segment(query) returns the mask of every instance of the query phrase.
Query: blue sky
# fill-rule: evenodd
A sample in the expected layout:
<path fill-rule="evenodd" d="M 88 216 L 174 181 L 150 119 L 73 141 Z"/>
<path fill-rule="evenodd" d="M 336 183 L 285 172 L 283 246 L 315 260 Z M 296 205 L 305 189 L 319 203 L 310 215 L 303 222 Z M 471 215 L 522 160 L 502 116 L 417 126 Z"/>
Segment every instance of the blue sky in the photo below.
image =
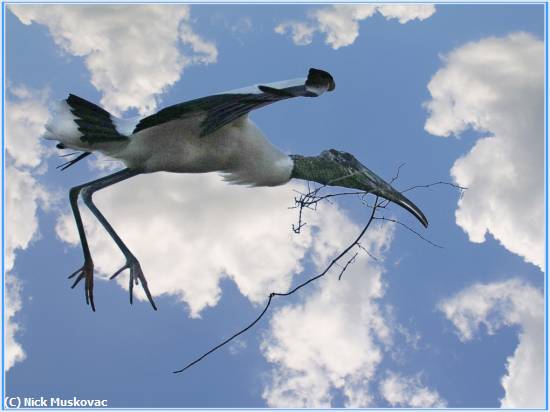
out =
<path fill-rule="evenodd" d="M 544 398 L 544 136 L 544 5 L 415 5 L 378 7 L 374 5 L 127 5 L 123 6 L 19 5 L 6 9 L 6 322 L 6 392 L 8 396 L 106 399 L 111 407 L 342 407 L 438 406 L 461 407 L 544 407 Z M 330 147 L 347 151 L 388 180 L 404 162 L 396 188 L 446 181 L 469 187 L 462 196 L 452 187 L 439 186 L 407 192 L 431 222 L 427 230 L 394 205 L 383 213 L 408 225 L 444 249 L 432 247 L 402 227 L 378 221 L 363 243 L 378 261 L 362 253 L 339 283 L 336 270 L 295 296 L 277 299 L 267 316 L 254 329 L 184 373 L 171 374 L 257 317 L 270 291 L 283 291 L 318 272 L 350 242 L 367 220 L 369 212 L 356 198 L 324 205 L 306 217 L 309 224 L 299 236 L 292 233 L 294 190 L 304 190 L 300 181 L 276 188 L 245 188 L 224 184 L 217 175 L 192 176 L 161 174 L 137 177 L 96 195 L 98 204 L 140 260 L 160 311 L 154 312 L 142 297 L 130 307 L 126 282 L 105 281 L 121 262 L 120 254 L 91 218 L 86 224 L 97 269 L 95 314 L 85 304 L 82 288 L 72 290 L 66 277 L 81 265 L 82 258 L 68 204 L 68 188 L 114 171 L 119 165 L 99 156 L 61 172 L 54 167 L 62 161 L 52 143 L 40 139 L 52 102 L 74 93 L 124 116 L 144 115 L 171 104 L 251 84 L 304 76 L 310 66 L 332 72 L 337 90 L 316 99 L 292 99 L 252 113 L 251 118 L 277 147 L 288 153 L 315 155 Z"/>

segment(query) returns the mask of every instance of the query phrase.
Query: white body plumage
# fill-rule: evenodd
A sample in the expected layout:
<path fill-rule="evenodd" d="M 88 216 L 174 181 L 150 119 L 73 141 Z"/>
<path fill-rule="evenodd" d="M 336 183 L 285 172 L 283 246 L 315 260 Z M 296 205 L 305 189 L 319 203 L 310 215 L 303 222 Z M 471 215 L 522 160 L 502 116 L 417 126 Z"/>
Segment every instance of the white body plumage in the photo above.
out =
<path fill-rule="evenodd" d="M 48 132 L 44 138 L 57 140 L 69 148 L 86 151 L 98 151 L 110 157 L 121 160 L 127 167 L 149 173 L 161 171 L 184 173 L 222 172 L 226 180 L 232 183 L 260 186 L 276 186 L 290 181 L 293 165 L 293 160 L 270 143 L 248 116 L 244 116 L 228 124 L 207 136 L 200 137 L 200 125 L 205 115 L 198 115 L 171 121 L 130 134 L 128 140 L 106 142 L 90 144 L 82 141 L 75 119 L 67 103 L 61 102 L 54 116 L 47 125 Z M 139 119 L 121 119 L 111 116 L 113 123 L 120 134 L 128 135 L 128 131 L 133 130 Z"/>
<path fill-rule="evenodd" d="M 270 143 L 256 126 L 249 120 L 248 116 L 244 116 L 207 136 L 200 138 L 200 126 L 202 115 L 188 119 L 173 121 L 141 131 L 131 137 L 128 145 L 118 152 L 108 154 L 125 162 L 128 167 L 142 169 L 146 172 L 164 171 L 182 173 L 224 172 L 226 180 L 235 183 L 262 186 L 274 186 L 284 184 L 290 180 L 293 164 L 292 160 Z"/>

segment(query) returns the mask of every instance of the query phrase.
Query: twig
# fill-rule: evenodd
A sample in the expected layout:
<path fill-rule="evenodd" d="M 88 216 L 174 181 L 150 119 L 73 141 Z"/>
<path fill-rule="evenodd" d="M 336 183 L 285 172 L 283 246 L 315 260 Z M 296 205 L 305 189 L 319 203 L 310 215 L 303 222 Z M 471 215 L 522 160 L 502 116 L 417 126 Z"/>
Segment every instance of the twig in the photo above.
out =
<path fill-rule="evenodd" d="M 432 183 L 423 185 L 415 185 L 408 188 L 400 192 L 404 193 L 414 189 L 421 188 L 429 188 L 433 186 L 440 185 L 447 185 L 458 189 L 462 192 L 468 189 L 467 187 L 463 187 L 453 183 L 442 181 Z"/>
<path fill-rule="evenodd" d="M 323 185 L 305 194 L 300 192 L 296 191 L 300 196 L 294 198 L 295 205 L 289 208 L 292 209 L 299 209 L 298 214 L 298 219 L 297 224 L 292 224 L 292 229 L 294 233 L 299 234 L 301 230 L 306 224 L 303 220 L 303 210 L 306 208 L 312 210 L 316 210 L 317 204 L 322 201 L 335 197 L 343 196 L 356 195 L 364 196 L 370 193 L 363 191 L 344 192 L 336 193 L 332 193 L 325 195 L 319 197 L 318 193 L 327 186 Z"/>
<path fill-rule="evenodd" d="M 368 251 L 368 250 L 359 243 L 357 245 L 358 249 L 359 248 L 365 252 L 369 257 L 376 261 L 380 260 L 379 259 Z"/>
<path fill-rule="evenodd" d="M 406 163 L 403 163 L 399 165 L 397 169 L 396 175 L 391 179 L 390 184 L 391 184 L 399 178 L 399 174 L 401 169 L 405 164 Z"/>
<path fill-rule="evenodd" d="M 375 220 L 381 220 L 390 222 L 398 224 L 404 227 L 413 233 L 421 239 L 435 247 L 442 249 L 444 249 L 444 247 L 435 243 L 424 237 L 419 233 L 407 225 L 395 219 L 388 218 L 381 216 L 383 217 L 374 217 Z"/>
<path fill-rule="evenodd" d="M 358 252 L 356 252 L 347 262 L 341 270 L 339 275 L 338 278 L 339 282 L 341 279 L 343 274 L 347 269 L 349 265 L 353 263 L 358 255 Z"/>

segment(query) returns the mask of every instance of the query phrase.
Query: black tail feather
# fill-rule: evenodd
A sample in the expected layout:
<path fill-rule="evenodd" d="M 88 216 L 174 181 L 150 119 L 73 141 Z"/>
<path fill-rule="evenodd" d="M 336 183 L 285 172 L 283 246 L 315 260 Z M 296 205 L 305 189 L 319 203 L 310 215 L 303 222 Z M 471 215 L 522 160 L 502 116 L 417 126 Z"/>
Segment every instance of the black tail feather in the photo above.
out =
<path fill-rule="evenodd" d="M 128 137 L 119 133 L 114 125 L 112 117 L 107 111 L 95 104 L 75 95 L 70 94 L 66 101 L 70 107 L 72 114 L 76 117 L 75 122 L 78 126 L 78 130 L 83 135 L 80 137 L 81 141 L 93 144 L 114 141 L 123 141 L 128 139 Z"/>

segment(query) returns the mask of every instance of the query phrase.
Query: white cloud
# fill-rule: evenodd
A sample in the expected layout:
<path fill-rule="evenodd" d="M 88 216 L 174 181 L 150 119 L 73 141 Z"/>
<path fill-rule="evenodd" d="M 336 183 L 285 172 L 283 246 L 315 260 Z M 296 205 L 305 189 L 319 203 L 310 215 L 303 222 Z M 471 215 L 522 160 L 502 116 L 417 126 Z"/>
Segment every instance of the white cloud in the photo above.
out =
<path fill-rule="evenodd" d="M 457 160 L 450 171 L 457 184 L 468 187 L 458 204 L 456 223 L 465 230 L 472 242 L 484 242 L 487 233 L 491 234 L 510 251 L 543 269 L 545 244 L 544 235 L 544 51 L 543 42 L 526 33 L 515 33 L 503 38 L 488 38 L 459 47 L 444 58 L 445 66 L 434 75 L 428 86 L 433 99 L 426 104 L 429 114 L 425 128 L 431 134 L 447 137 L 452 134 L 457 135 L 469 128 L 488 134 L 478 140 L 470 152 Z"/>
<path fill-rule="evenodd" d="M 311 43 L 316 29 L 312 26 L 304 22 L 290 21 L 292 22 L 285 22 L 280 24 L 275 28 L 275 32 L 279 34 L 286 34 L 287 32 L 291 34 L 293 42 L 297 45 L 307 45 Z"/>
<path fill-rule="evenodd" d="M 270 323 L 270 328 L 262 344 L 264 355 L 275 367 L 263 395 L 270 407 L 331 407 L 332 393 L 334 389 L 342 390 L 348 407 L 364 407 L 372 405 L 373 395 L 369 385 L 383 357 L 384 347 L 391 344 L 392 332 L 388 326 L 382 309 L 378 300 L 384 295 L 384 284 L 381 277 L 384 268 L 364 255 L 348 268 L 342 280 L 338 282 L 338 270 L 334 270 L 319 282 L 316 289 L 300 303 L 283 307 L 275 312 Z M 325 218 L 319 224 L 319 235 L 314 244 L 316 267 L 321 268 L 337 253 L 353 240 L 360 228 L 352 223 L 343 215 L 332 215 L 323 209 L 319 214 Z M 378 256 L 389 246 L 393 233 L 389 225 L 371 228 L 363 245 L 374 254 Z"/>
<path fill-rule="evenodd" d="M 46 154 L 46 149 L 40 143 L 39 137 L 44 131 L 44 127 L 49 115 L 47 104 L 49 94 L 47 90 L 33 91 L 22 85 L 8 86 L 8 109 L 6 112 L 6 133 L 8 137 L 6 140 L 6 150 L 14 162 L 17 167 L 36 167 L 42 162 L 43 158 Z"/>
<path fill-rule="evenodd" d="M 6 111 L 7 130 L 6 137 L 6 148 L 9 155 L 5 171 L 6 193 L 6 230 L 5 234 L 6 306 L 5 316 L 6 328 L 6 369 L 10 369 L 15 363 L 23 360 L 26 356 L 24 350 L 16 340 L 16 333 L 22 328 L 15 320 L 15 316 L 22 306 L 20 283 L 13 273 L 17 251 L 26 249 L 38 235 L 39 231 L 37 212 L 39 206 L 47 207 L 52 198 L 36 180 L 32 173 L 44 167 L 43 160 L 50 152 L 41 146 L 40 137 L 49 114 L 45 102 L 48 95 L 47 91 L 33 91 L 23 86 L 9 86 L 8 90 L 12 97 L 7 100 Z"/>
<path fill-rule="evenodd" d="M 422 21 L 432 16 L 435 12 L 435 5 L 431 4 L 388 4 L 384 5 L 379 5 L 376 10 L 388 20 L 395 19 L 400 23 L 403 24 L 416 19 Z"/>
<path fill-rule="evenodd" d="M 359 22 L 373 15 L 376 11 L 376 6 L 372 5 L 335 5 L 318 9 L 309 14 L 316 20 L 317 30 L 325 34 L 326 37 L 325 42 L 330 45 L 335 49 L 353 44 L 359 33 Z"/>
<path fill-rule="evenodd" d="M 377 12 L 384 16 L 387 20 L 396 19 L 403 24 L 415 19 L 422 20 L 426 19 L 435 13 L 435 6 L 427 4 L 402 4 L 398 5 L 392 4 L 385 5 L 365 4 L 339 4 L 312 10 L 308 15 L 308 22 L 294 21 L 284 22 L 275 27 L 275 32 L 282 34 L 290 33 L 295 44 L 300 45 L 307 45 L 311 43 L 315 32 L 322 32 L 325 36 L 325 43 L 329 45 L 334 49 L 351 45 L 359 35 L 359 26 L 360 22 L 372 16 Z"/>
<path fill-rule="evenodd" d="M 433 408 L 443 408 L 447 406 L 445 400 L 442 399 L 437 391 L 430 389 L 422 384 L 420 375 L 416 375 L 411 377 L 406 377 L 399 373 L 392 372 L 388 372 L 387 377 L 380 382 L 380 392 L 383 398 L 393 407 Z"/>
<path fill-rule="evenodd" d="M 38 221 L 37 212 L 40 201 L 43 204 L 47 203 L 50 197 L 41 185 L 39 185 L 32 175 L 27 171 L 20 170 L 12 166 L 6 166 L 6 258 L 5 263 L 6 271 L 12 270 L 14 266 L 15 256 L 17 249 L 23 250 L 27 248 L 38 232 Z"/>
<path fill-rule="evenodd" d="M 544 368 L 544 301 L 541 291 L 516 279 L 508 281 L 474 285 L 441 302 L 439 308 L 457 329 L 460 340 L 465 341 L 472 340 L 482 324 L 491 335 L 502 327 L 519 326 L 519 343 L 512 356 L 507 359 L 506 374 L 502 379 L 505 395 L 501 402 L 501 408 L 543 408 L 545 401 Z"/>
<path fill-rule="evenodd" d="M 67 53 L 84 58 L 86 66 L 91 74 L 91 82 L 102 94 L 101 104 L 116 115 L 130 108 L 137 108 L 141 114 L 152 112 L 158 104 L 157 96 L 180 79 L 182 70 L 189 64 L 216 62 L 217 50 L 214 44 L 203 39 L 193 32 L 189 24 L 190 18 L 190 6 L 161 4 L 153 5 L 44 5 L 12 4 L 9 9 L 25 24 L 39 23 L 47 26 L 56 44 Z M 191 48 L 192 52 L 184 54 L 178 47 L 180 38 L 183 43 Z"/>
<path fill-rule="evenodd" d="M 204 40 L 197 34 L 193 32 L 192 27 L 188 24 L 182 24 L 180 27 L 180 39 L 184 45 L 188 45 L 194 53 L 190 57 L 186 57 L 187 64 L 194 64 L 199 63 L 206 64 L 215 63 L 217 60 L 218 52 L 215 44 L 209 41 Z"/>
<path fill-rule="evenodd" d="M 51 152 L 42 146 L 41 135 L 44 130 L 44 125 L 49 116 L 46 102 L 48 95 L 47 90 L 36 91 L 21 85 L 10 85 L 7 90 L 13 97 L 7 98 L 6 111 L 6 148 L 9 155 L 5 172 L 6 176 L 6 271 L 13 270 L 16 249 L 26 249 L 38 230 L 38 222 L 36 214 L 39 202 L 46 207 L 52 198 L 36 180 L 32 173 L 44 168 L 43 161 Z"/>
<path fill-rule="evenodd" d="M 36 213 L 39 202 L 46 206 L 51 197 L 30 173 L 43 168 L 43 159 L 51 153 L 42 144 L 40 137 L 44 130 L 44 126 L 49 116 L 46 104 L 49 95 L 47 90 L 32 90 L 22 85 L 9 85 L 8 90 L 10 96 L 6 103 L 6 150 L 9 156 L 5 172 L 6 176 L 6 271 L 13 270 L 16 249 L 26 249 L 38 230 L 38 220 Z"/>

